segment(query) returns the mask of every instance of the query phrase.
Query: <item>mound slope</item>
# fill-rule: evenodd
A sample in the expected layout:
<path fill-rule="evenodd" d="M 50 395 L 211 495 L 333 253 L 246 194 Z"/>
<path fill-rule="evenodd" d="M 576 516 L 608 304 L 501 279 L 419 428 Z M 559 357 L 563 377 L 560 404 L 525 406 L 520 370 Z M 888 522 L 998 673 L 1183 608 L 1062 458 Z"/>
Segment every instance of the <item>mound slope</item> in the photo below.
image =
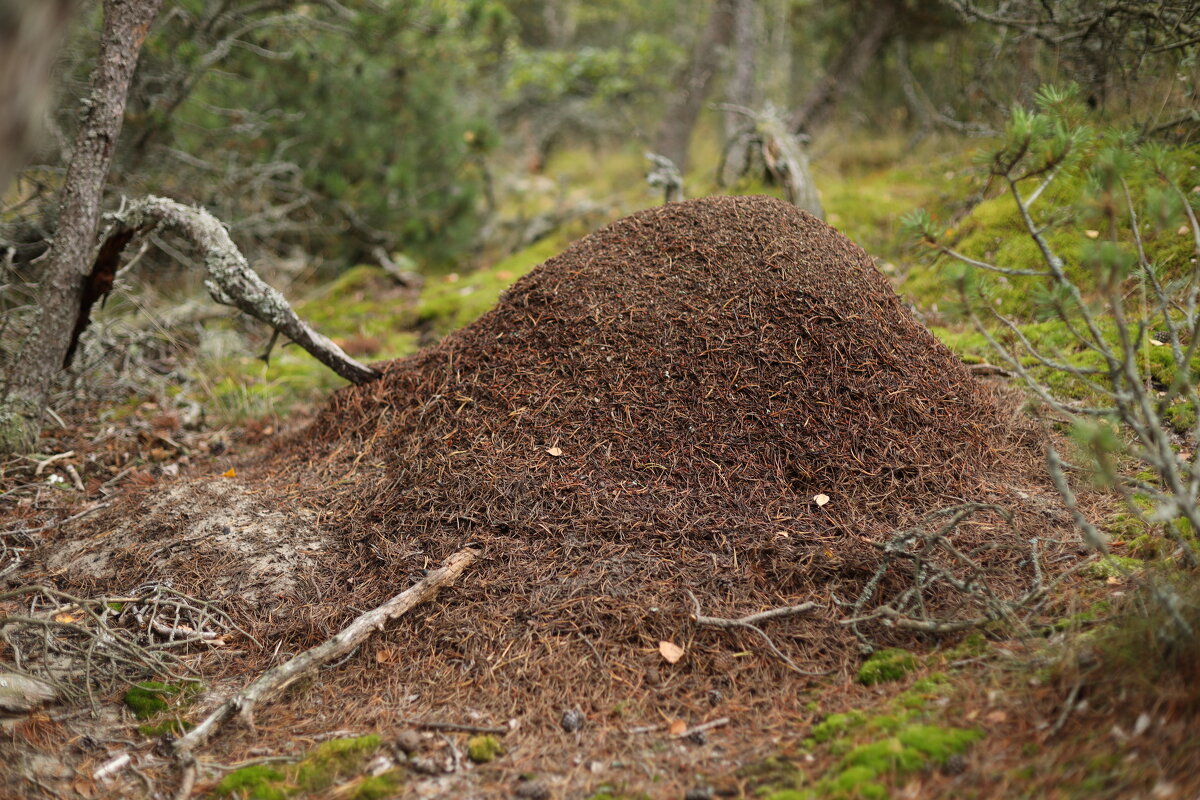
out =
<path fill-rule="evenodd" d="M 722 197 L 672 204 L 627 217 L 581 240 L 519 281 L 485 317 L 411 358 L 386 364 L 379 382 L 340 391 L 313 425 L 238 472 L 255 497 L 320 533 L 321 553 L 304 552 L 304 572 L 271 602 L 248 603 L 234 594 L 218 597 L 264 640 L 293 651 L 325 639 L 357 612 L 380 603 L 469 541 L 482 545 L 484 556 L 455 588 L 401 619 L 279 714 L 280 729 L 321 731 L 363 723 L 385 728 L 421 716 L 460 719 L 472 710 L 493 723 L 515 718 L 553 749 L 562 710 L 578 707 L 598 732 L 619 729 L 602 748 L 629 746 L 619 728 L 633 721 L 723 713 L 761 722 L 803 702 L 802 682 L 747 633 L 696 628 L 688 591 L 710 616 L 738 617 L 779 605 L 815 600 L 825 611 L 772 624 L 771 636 L 794 661 L 814 670 L 846 669 L 859 650 L 835 601 L 856 598 L 879 565 L 878 541 L 931 510 L 966 500 L 1008 503 L 1012 492 L 1043 493 L 1027 476 L 1033 441 L 1002 404 L 909 314 L 864 252 L 827 225 L 789 205 L 764 197 Z M 161 526 L 144 530 L 146 554 L 174 535 L 169 562 L 145 560 L 123 532 L 121 555 L 104 562 L 126 582 L 171 578 L 182 591 L 201 591 L 207 544 Z M 994 546 L 977 556 L 980 569 L 1012 579 L 1014 595 L 1025 588 L 1022 539 L 1004 526 L 979 523 L 956 532 L 961 547 Z M 670 666 L 658 655 L 660 639 L 682 644 L 687 656 Z M 268 649 L 227 670 L 259 669 Z M 87 585 L 113 580 L 93 573 Z"/>
<path fill-rule="evenodd" d="M 357 480 L 354 489 L 403 538 L 444 525 L 510 532 L 534 538 L 584 529 L 615 540 L 646 535 L 708 542 L 736 530 L 738 538 L 768 538 L 782 529 L 801 543 L 831 535 L 876 533 L 949 497 L 978 495 L 1004 460 L 1011 429 L 988 391 L 906 311 L 865 253 L 831 228 L 787 204 L 765 197 L 720 197 L 664 206 L 626 218 L 580 241 L 515 285 L 492 312 L 422 355 L 390 365 L 383 381 L 339 394 L 310 434 L 312 443 L 386 465 L 377 484 Z M 832 498 L 823 508 L 812 502 L 817 493 Z"/>

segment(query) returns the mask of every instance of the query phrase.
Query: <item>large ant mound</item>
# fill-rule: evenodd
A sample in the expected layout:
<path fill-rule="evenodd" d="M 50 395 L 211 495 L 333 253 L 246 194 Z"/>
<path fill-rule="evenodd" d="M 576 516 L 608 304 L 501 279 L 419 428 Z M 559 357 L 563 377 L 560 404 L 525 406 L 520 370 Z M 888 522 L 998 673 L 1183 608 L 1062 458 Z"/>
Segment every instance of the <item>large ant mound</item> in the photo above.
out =
<path fill-rule="evenodd" d="M 986 494 L 1009 451 L 1010 421 L 966 368 L 908 313 L 864 252 L 827 225 L 785 203 L 764 197 L 719 197 L 674 204 L 636 214 L 587 237 L 522 280 L 482 319 L 413 359 L 392 363 L 379 383 L 340 392 L 309 435 L 317 447 L 352 457 L 362 468 L 345 490 L 377 521 L 382 537 L 402 542 L 450 531 L 533 540 L 587 535 L 631 544 L 649 536 L 708 546 L 732 536 L 739 542 L 766 544 L 783 532 L 794 546 L 828 545 L 832 537 L 878 533 L 951 498 Z"/>
<path fill-rule="evenodd" d="M 256 502 L 286 513 L 272 530 L 295 528 L 313 541 L 271 563 L 300 563 L 295 581 L 271 573 L 272 602 L 208 595 L 285 653 L 317 643 L 469 542 L 484 555 L 449 591 L 397 621 L 280 714 L 315 732 L 362 722 L 382 728 L 423 715 L 459 718 L 473 710 L 492 722 L 525 719 L 527 732 L 555 728 L 563 708 L 578 708 L 603 731 L 603 720 L 699 716 L 716 701 L 747 722 L 803 702 L 781 653 L 805 671 L 844 670 L 859 650 L 846 618 L 887 601 L 913 584 L 911 561 L 884 573 L 881 547 L 894 531 L 938 509 L 969 501 L 1007 503 L 1030 520 L 1044 491 L 1029 469 L 1035 442 L 1002 403 L 909 314 L 864 252 L 830 227 L 790 205 L 764 197 L 720 197 L 667 205 L 632 215 L 581 240 L 518 282 L 489 314 L 414 357 L 384 365 L 380 381 L 339 391 L 317 422 L 238 473 Z M 1026 590 L 1032 571 L 1026 540 L 993 516 L 946 529 L 957 549 L 971 558 L 969 584 L 989 579 L 989 597 L 1017 597 Z M 123 533 L 122 558 L 103 561 L 127 583 L 171 578 L 180 590 L 201 592 L 221 583 L 201 580 L 208 544 L 184 533 L 146 529 L 146 553 L 162 551 L 162 536 L 176 536 L 168 555 L 149 562 Z M 771 622 L 772 651 L 751 632 L 697 627 L 692 613 L 731 618 L 811 599 L 817 612 Z M 951 619 L 969 604 L 916 572 L 922 612 Z M 658 653 L 662 639 L 684 646 L 686 656 L 668 664 Z M 243 553 L 279 551 L 274 533 Z M 261 655 L 251 654 L 242 669 L 261 669 Z M 87 589 L 113 579 L 90 574 Z"/>
<path fill-rule="evenodd" d="M 326 610 L 309 618 L 333 619 L 338 603 L 366 607 L 397 588 L 396 569 L 428 567 L 468 542 L 482 544 L 486 559 L 455 591 L 455 599 L 400 622 L 379 652 L 406 654 L 388 674 L 433 706 L 463 698 L 508 718 L 543 702 L 602 705 L 637 684 L 660 639 L 690 640 L 691 590 L 709 613 L 735 617 L 792 601 L 811 599 L 825 605 L 824 613 L 778 627 L 797 664 L 834 668 L 855 652 L 836 601 L 853 600 L 869 582 L 881 594 L 896 583 L 873 578 L 887 534 L 933 510 L 967 500 L 1005 502 L 1013 491 L 1039 492 L 1027 479 L 1031 441 L 990 391 L 909 314 L 865 253 L 832 228 L 790 205 L 764 197 L 719 197 L 674 204 L 637 213 L 588 236 L 520 281 L 480 320 L 410 359 L 387 364 L 381 381 L 339 392 L 317 422 L 265 465 L 270 472 L 311 470 L 302 482 L 321 492 L 322 524 L 338 530 L 347 549 L 335 591 L 305 599 Z M 691 645 L 692 690 L 722 685 L 736 668 L 776 681 L 784 671 L 769 657 L 731 662 L 738 636 L 707 632 Z M 1019 538 L 1003 525 L 978 523 L 954 533 L 963 549 L 987 545 L 977 564 L 1021 589 Z M 947 608 L 962 599 L 929 597 L 930 608 Z"/>

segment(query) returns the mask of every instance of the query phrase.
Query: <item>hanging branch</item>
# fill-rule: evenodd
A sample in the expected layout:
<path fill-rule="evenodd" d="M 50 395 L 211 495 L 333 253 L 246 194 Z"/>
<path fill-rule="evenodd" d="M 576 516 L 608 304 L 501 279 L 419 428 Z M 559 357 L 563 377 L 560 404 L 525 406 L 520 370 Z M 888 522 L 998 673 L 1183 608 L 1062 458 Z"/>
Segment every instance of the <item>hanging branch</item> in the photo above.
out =
<path fill-rule="evenodd" d="M 107 274 L 114 265 L 102 262 L 118 255 L 108 243 L 128 242 L 132 234 L 158 229 L 168 229 L 182 236 L 203 255 L 207 274 L 205 284 L 211 296 L 219 303 L 232 306 L 269 325 L 273 330 L 286 336 L 342 377 L 358 385 L 379 378 L 380 373 L 350 357 L 335 343 L 319 333 L 298 317 L 282 294 L 267 284 L 252 270 L 220 221 L 202 208 L 188 206 L 165 198 L 150 196 L 132 203 L 107 217 L 112 222 L 93 275 Z M 76 339 L 88 323 L 86 317 L 81 317 L 76 326 Z"/>

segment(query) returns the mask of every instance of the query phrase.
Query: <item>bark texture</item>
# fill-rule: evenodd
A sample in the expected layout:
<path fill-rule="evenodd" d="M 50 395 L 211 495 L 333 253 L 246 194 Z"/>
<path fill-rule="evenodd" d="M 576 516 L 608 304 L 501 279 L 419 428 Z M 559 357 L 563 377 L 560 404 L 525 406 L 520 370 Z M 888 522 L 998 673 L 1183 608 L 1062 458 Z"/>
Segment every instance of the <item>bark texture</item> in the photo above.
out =
<path fill-rule="evenodd" d="M 688 146 L 691 135 L 720 65 L 723 51 L 730 41 L 733 29 L 734 0 L 715 0 L 705 29 L 693 52 L 691 59 L 677 83 L 679 89 L 670 98 L 656 139 L 655 152 L 665 157 L 675 164 L 681 173 L 686 172 Z"/>
<path fill-rule="evenodd" d="M 114 226 L 100 252 L 105 255 L 114 241 L 121 248 L 135 232 L 157 227 L 169 229 L 187 239 L 203 256 L 207 271 L 206 288 L 217 302 L 235 307 L 272 327 L 289 338 L 343 378 L 359 385 L 379 377 L 378 372 L 348 356 L 338 345 L 316 331 L 298 317 L 282 294 L 267 284 L 252 270 L 220 221 L 203 209 L 188 206 L 166 198 L 149 197 L 132 203 L 124 210 L 111 216 Z M 81 332 L 88 322 L 85 317 L 75 328 Z M 108 263 L 93 272 L 109 273 Z"/>
<path fill-rule="evenodd" d="M 144 39 L 162 4 L 162 0 L 106 0 L 99 54 L 61 194 L 56 232 L 39 295 L 40 316 L 22 355 L 9 376 L 4 407 L 0 409 L 0 452 L 26 448 L 36 435 L 48 390 L 66 356 L 91 264 L 101 209 L 101 202 L 114 148 L 121 129 L 128 91 Z"/>
<path fill-rule="evenodd" d="M 858 85 L 870 64 L 877 58 L 894 29 L 899 13 L 899 0 L 876 0 L 871 5 L 863 25 L 845 44 L 831 67 L 812 89 L 792 117 L 791 126 L 793 133 L 811 136 L 826 123 L 837 105 L 847 92 Z"/>
<path fill-rule="evenodd" d="M 725 94 L 727 103 L 746 108 L 758 107 L 758 98 L 756 76 L 757 54 L 762 44 L 759 32 L 757 0 L 734 0 L 732 44 L 732 61 L 729 79 Z M 738 135 L 744 123 L 742 115 L 732 110 L 726 110 L 724 121 L 725 141 L 731 140 Z"/>

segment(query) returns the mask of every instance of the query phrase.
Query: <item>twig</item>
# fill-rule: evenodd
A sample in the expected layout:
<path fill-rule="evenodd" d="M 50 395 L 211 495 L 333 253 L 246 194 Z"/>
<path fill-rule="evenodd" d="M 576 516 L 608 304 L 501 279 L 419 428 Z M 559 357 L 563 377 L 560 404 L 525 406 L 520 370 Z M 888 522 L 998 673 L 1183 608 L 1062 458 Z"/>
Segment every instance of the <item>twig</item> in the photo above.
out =
<path fill-rule="evenodd" d="M 694 726 L 672 736 L 671 738 L 679 739 L 688 737 L 698 733 L 713 729 L 728 724 L 731 720 L 727 717 L 723 717 L 712 721 Z"/>
<path fill-rule="evenodd" d="M 822 606 L 810 601 L 796 606 L 781 607 L 735 619 L 701 616 L 699 601 L 689 589 L 687 593 L 692 602 L 694 611 L 692 617 L 696 623 L 703 626 L 725 628 L 745 628 L 759 635 L 767 645 L 773 655 L 782 661 L 795 672 L 809 676 L 822 676 L 831 672 L 813 672 L 802 669 L 776 646 L 773 641 L 757 624 L 773 619 L 807 613 Z"/>
<path fill-rule="evenodd" d="M 256 704 L 270 700 L 308 673 L 354 649 L 391 620 L 401 616 L 419 604 L 433 597 L 441 587 L 449 585 L 471 565 L 479 555 L 478 549 L 466 548 L 450 556 L 442 567 L 430 573 L 413 586 L 381 605 L 360 615 L 335 635 L 321 644 L 300 653 L 287 661 L 267 671 L 243 691 L 227 700 L 187 734 L 176 741 L 172 750 L 182 769 L 181 783 L 175 798 L 188 798 L 194 785 L 197 766 L 194 751 L 208 742 L 225 722 L 236 712 L 248 727 L 253 727 L 253 714 Z"/>
<path fill-rule="evenodd" d="M 458 732 L 477 734 L 506 735 L 510 728 L 498 726 L 479 726 L 449 722 L 418 722 L 408 723 L 422 729 L 435 731 Z"/>

